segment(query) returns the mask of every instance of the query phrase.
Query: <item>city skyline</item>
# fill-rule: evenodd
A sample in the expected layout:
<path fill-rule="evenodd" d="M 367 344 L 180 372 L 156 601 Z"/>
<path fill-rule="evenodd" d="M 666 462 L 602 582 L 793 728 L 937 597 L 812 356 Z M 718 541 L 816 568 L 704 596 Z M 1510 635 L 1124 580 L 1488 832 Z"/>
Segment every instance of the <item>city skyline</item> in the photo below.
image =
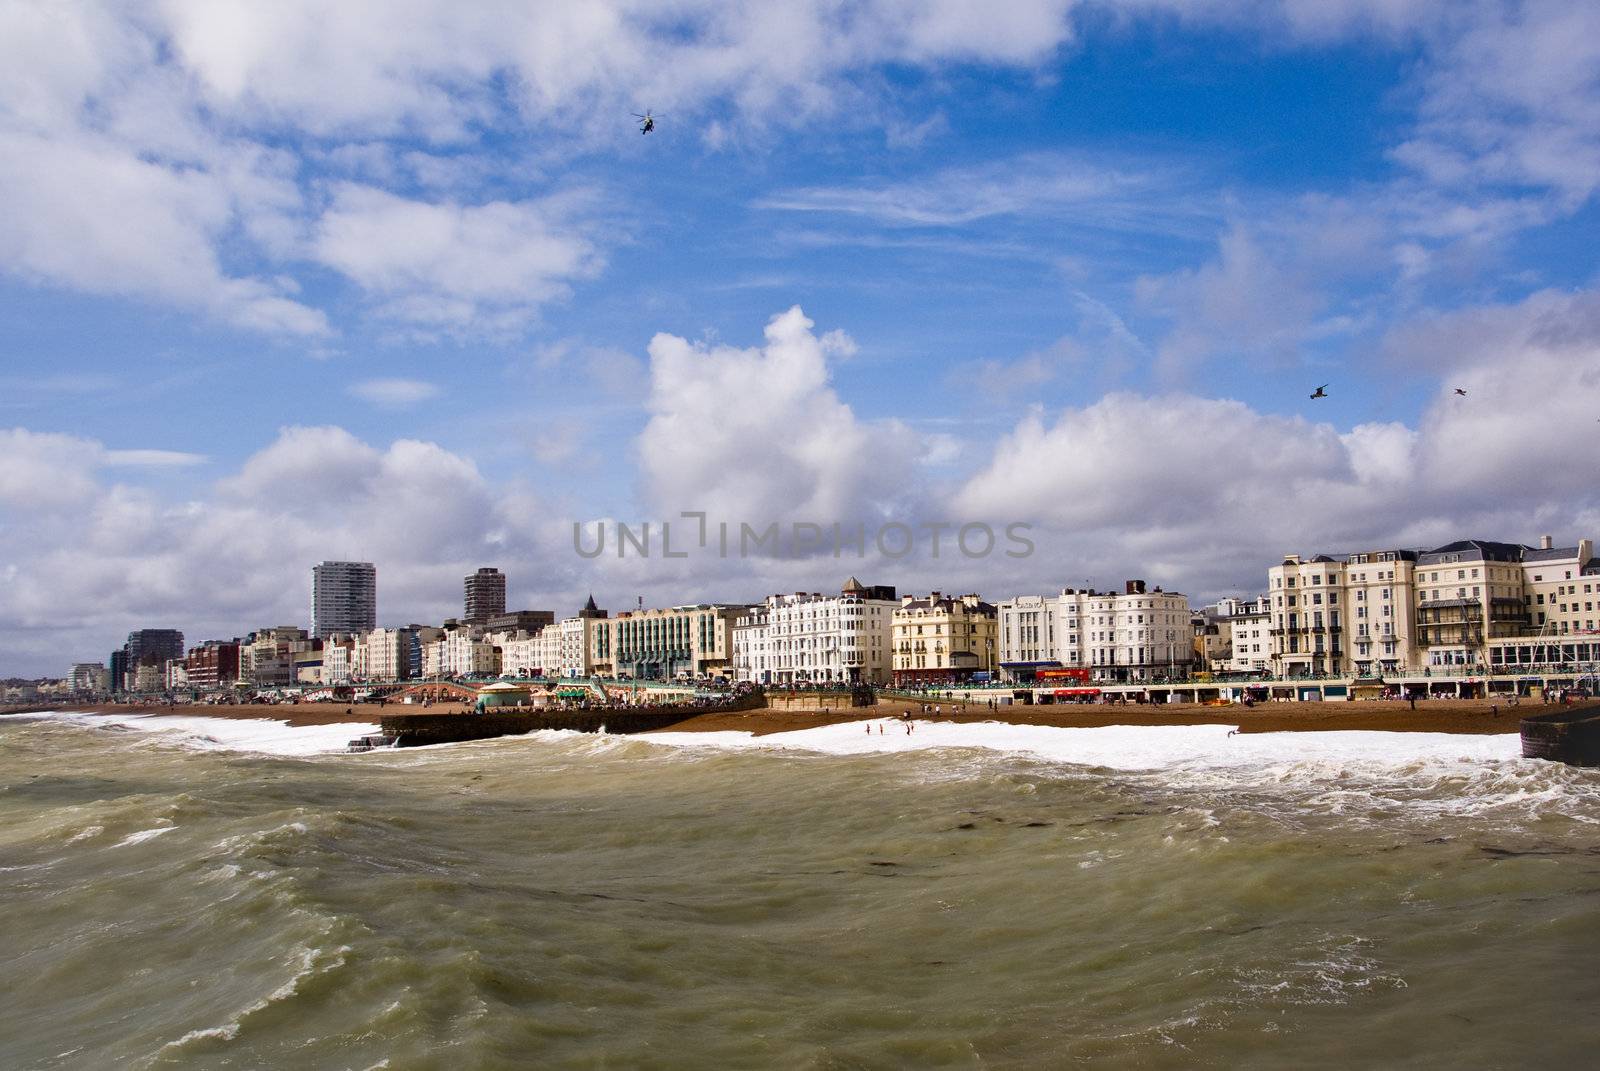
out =
<path fill-rule="evenodd" d="M 1245 652 L 1227 651 L 1217 657 L 1233 672 L 1267 671 L 1276 676 L 1405 674 L 1431 667 L 1451 673 L 1527 662 L 1541 645 L 1600 635 L 1597 601 L 1600 567 L 1590 537 L 1562 546 L 1546 534 L 1534 545 L 1463 538 L 1435 548 L 1368 548 L 1358 551 L 1289 553 L 1267 567 L 1263 587 L 1206 603 L 1140 579 L 1126 579 L 1120 594 L 1113 588 L 1038 585 L 1001 595 L 922 588 L 887 585 L 864 586 L 852 575 L 841 585 L 844 599 L 904 608 L 979 605 L 1001 622 L 985 671 L 1064 659 L 1067 665 L 1121 665 L 1128 649 L 1150 669 L 1212 658 L 1206 634 L 1237 616 L 1255 645 Z M 217 644 L 281 643 L 284 633 L 302 640 L 304 653 L 323 646 L 324 637 L 392 645 L 396 633 L 431 633 L 458 645 L 457 656 L 524 670 L 559 661 L 584 667 L 613 661 L 595 655 L 592 627 L 612 615 L 589 596 L 575 616 L 563 617 L 548 609 L 501 612 L 474 619 L 470 613 L 442 619 L 443 628 L 404 615 L 381 627 L 375 615 L 373 563 L 324 562 L 313 568 L 315 592 L 327 581 L 338 588 L 340 614 L 358 604 L 364 625 L 345 628 L 274 626 L 238 630 L 232 641 L 210 640 L 196 647 L 214 672 Z M 838 597 L 813 588 L 730 600 L 684 591 L 664 605 L 619 607 L 612 619 L 723 613 L 733 630 L 718 649 L 725 661 L 735 653 L 741 628 L 787 630 L 792 608 L 836 603 Z M 1194 610 L 1194 633 L 1167 632 L 1159 659 L 1142 631 L 1081 637 L 1049 603 L 1072 604 L 1069 616 L 1088 615 L 1084 601 L 1123 598 L 1170 616 L 1167 627 Z M 110 680 L 120 682 L 142 662 L 140 651 L 148 637 L 176 637 L 175 662 L 184 662 L 181 630 L 141 629 L 110 655 Z M 495 567 L 481 567 L 463 579 L 467 606 L 483 599 L 485 579 L 499 604 L 508 578 Z M 1033 614 L 1028 634 L 1010 635 L 1007 614 Z M 876 672 L 885 669 L 887 646 L 862 665 Z M 352 597 L 349 573 L 367 586 Z M 902 664 L 897 658 L 895 671 L 942 667 Z M 829 679 L 837 679 L 840 664 L 827 662 Z M 70 676 L 86 665 L 74 658 Z"/>
<path fill-rule="evenodd" d="M 485 560 L 528 582 L 534 605 L 659 603 L 684 590 L 743 600 L 806 586 L 837 568 L 944 589 L 1006 593 L 1140 576 L 1203 601 L 1261 591 L 1260 564 L 1286 553 L 1600 532 L 1600 497 L 1585 463 L 1600 444 L 1600 279 L 1595 256 L 1600 174 L 1600 11 L 1583 3 L 1144 3 L 1117 10 L 1059 0 L 910 9 L 874 2 L 764 9 L 688 3 L 669 21 L 599 2 L 594 21 L 501 13 L 472 20 L 422 2 L 407 20 L 173 5 L 143 15 L 87 5 L 6 14 L 0 85 L 0 319 L 8 329 L 0 401 L 0 675 L 54 674 L 146 625 L 176 623 L 197 637 L 302 615 L 307 562 L 370 559 L 384 570 L 384 602 L 428 621 L 455 615 L 463 578 Z M 720 558 L 585 559 L 572 550 L 572 525 L 672 519 L 687 511 L 739 524 L 1030 524 L 1033 558 Z"/>

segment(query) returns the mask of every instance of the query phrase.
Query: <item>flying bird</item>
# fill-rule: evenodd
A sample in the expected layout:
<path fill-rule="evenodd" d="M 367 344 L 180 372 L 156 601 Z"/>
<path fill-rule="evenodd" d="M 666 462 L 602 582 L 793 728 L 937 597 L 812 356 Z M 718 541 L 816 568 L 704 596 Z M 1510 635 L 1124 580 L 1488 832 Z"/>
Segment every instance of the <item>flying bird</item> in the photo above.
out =
<path fill-rule="evenodd" d="M 1454 388 L 1454 394 L 1462 396 L 1466 396 L 1468 392 L 1465 389 L 1457 387 L 1458 388 Z"/>
<path fill-rule="evenodd" d="M 645 114 L 633 113 L 634 117 L 640 120 L 640 130 L 641 134 L 648 134 L 654 130 L 655 122 L 655 118 L 648 108 Z"/>
<path fill-rule="evenodd" d="M 1312 400 L 1328 397 L 1327 396 L 1325 389 L 1328 384 L 1324 384 L 1316 388 L 1316 391 L 1309 396 Z"/>

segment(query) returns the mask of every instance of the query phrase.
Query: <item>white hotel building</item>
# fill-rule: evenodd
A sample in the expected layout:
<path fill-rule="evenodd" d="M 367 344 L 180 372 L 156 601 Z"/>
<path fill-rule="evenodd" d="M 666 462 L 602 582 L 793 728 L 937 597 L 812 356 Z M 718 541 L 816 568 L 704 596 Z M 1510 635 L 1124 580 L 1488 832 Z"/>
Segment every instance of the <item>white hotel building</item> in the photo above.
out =
<path fill-rule="evenodd" d="M 900 603 L 892 587 L 867 587 L 852 576 L 837 595 L 806 593 L 769 596 L 762 607 L 752 607 L 735 621 L 733 632 L 733 662 L 736 679 L 765 684 L 827 683 L 889 683 L 892 669 L 892 615 Z"/>
<path fill-rule="evenodd" d="M 1143 581 L 1129 580 L 1123 593 L 1068 589 L 1055 596 L 1021 596 L 998 604 L 1001 669 L 1010 680 L 1030 681 L 1041 668 L 1087 668 L 1094 680 L 1108 682 L 1187 677 L 1195 661 L 1188 598 L 1177 592 L 1147 591 Z"/>

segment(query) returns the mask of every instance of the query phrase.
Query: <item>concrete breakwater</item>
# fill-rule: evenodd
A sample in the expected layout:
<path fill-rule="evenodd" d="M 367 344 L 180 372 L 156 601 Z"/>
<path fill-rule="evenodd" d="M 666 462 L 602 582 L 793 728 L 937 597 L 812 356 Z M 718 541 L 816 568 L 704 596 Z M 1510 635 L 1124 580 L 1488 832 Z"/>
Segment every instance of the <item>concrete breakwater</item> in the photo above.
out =
<path fill-rule="evenodd" d="M 1526 758 L 1541 758 L 1579 766 L 1600 766 L 1600 704 L 1589 705 L 1534 715 L 1521 720 L 1521 734 L 1522 755 Z"/>
<path fill-rule="evenodd" d="M 478 713 L 396 713 L 380 718 L 381 735 L 395 739 L 396 746 L 408 747 L 496 738 L 544 730 L 633 734 L 666 728 L 702 714 L 734 712 L 764 708 L 764 698 L 758 694 L 723 703 L 637 706 L 614 706 L 564 710 L 507 710 Z"/>

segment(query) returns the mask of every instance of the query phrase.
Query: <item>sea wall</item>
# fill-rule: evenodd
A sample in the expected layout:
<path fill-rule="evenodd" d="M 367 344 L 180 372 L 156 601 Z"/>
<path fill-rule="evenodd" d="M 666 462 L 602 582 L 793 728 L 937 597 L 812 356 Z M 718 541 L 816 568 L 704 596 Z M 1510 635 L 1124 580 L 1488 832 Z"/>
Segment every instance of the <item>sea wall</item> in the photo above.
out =
<path fill-rule="evenodd" d="M 542 730 L 558 730 L 631 734 L 666 728 L 700 714 L 758 709 L 765 704 L 761 695 L 751 695 L 729 703 L 644 706 L 620 706 L 550 711 L 516 710 L 484 712 L 397 713 L 380 718 L 382 735 L 394 737 L 400 747 L 460 742 L 524 734 Z"/>
<path fill-rule="evenodd" d="M 877 701 L 875 692 L 869 688 L 860 688 L 853 690 L 836 690 L 832 691 L 810 690 L 787 691 L 771 690 L 766 693 L 766 707 L 776 710 L 830 712 L 875 705 Z"/>
<path fill-rule="evenodd" d="M 1580 766 L 1600 766 L 1600 704 L 1589 705 L 1530 716 L 1521 721 L 1522 754 L 1526 758 L 1540 758 Z"/>

